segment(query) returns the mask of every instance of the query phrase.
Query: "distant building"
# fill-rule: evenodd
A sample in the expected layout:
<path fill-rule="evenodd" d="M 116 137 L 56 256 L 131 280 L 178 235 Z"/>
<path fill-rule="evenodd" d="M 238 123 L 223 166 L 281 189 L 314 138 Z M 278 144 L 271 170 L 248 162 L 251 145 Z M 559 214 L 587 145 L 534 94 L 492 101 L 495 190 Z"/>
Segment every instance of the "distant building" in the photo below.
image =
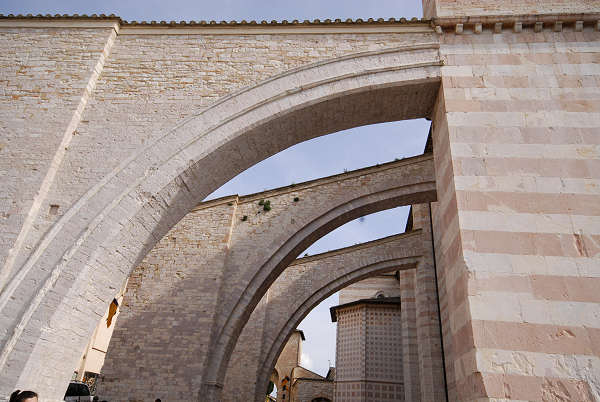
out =
<path fill-rule="evenodd" d="M 305 339 L 304 333 L 300 330 L 296 330 L 290 337 L 278 359 L 271 380 L 277 386 L 277 395 L 276 402 L 282 402 L 286 401 L 295 402 L 331 402 L 333 399 L 333 382 L 335 375 L 335 368 L 330 368 L 326 377 L 321 376 L 305 368 L 300 365 L 302 343 Z"/>
<path fill-rule="evenodd" d="M 331 317 L 333 322 L 337 322 L 335 400 L 349 402 L 404 401 L 404 396 L 400 302 L 400 297 L 386 297 L 380 293 L 376 298 L 362 299 L 339 305 L 331 308 Z"/>

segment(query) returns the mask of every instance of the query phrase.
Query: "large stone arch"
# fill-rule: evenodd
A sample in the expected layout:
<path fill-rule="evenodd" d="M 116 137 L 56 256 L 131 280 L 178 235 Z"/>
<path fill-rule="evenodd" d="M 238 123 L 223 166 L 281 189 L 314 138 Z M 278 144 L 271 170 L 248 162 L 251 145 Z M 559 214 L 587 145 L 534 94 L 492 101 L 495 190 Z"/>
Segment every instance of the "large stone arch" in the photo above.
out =
<path fill-rule="evenodd" d="M 348 221 L 363 215 L 409 203 L 435 199 L 435 186 L 432 154 L 419 156 L 242 197 L 233 196 L 201 204 L 177 224 L 158 244 L 135 271 L 130 281 L 114 336 L 118 341 L 111 343 L 103 373 L 105 378 L 102 395 L 114 401 L 126 394 L 135 399 L 149 399 L 153 397 L 183 400 L 209 378 L 222 384 L 231 353 L 244 326 L 260 326 L 260 320 L 247 321 L 259 300 L 242 298 L 249 288 L 254 287 L 253 293 L 263 295 L 269 287 L 269 280 L 260 279 L 261 271 L 276 275 L 289 265 L 300 252 L 324 234 Z M 178 364 L 161 373 L 165 356 L 181 356 Z M 167 328 L 159 324 L 174 319 L 168 306 L 176 306 L 179 325 Z M 159 377 L 151 387 L 139 380 L 141 376 Z M 149 369 L 139 372 L 129 366 L 132 360 Z M 266 212 L 259 203 L 261 199 L 269 202 L 273 210 Z M 182 276 L 187 279 L 171 289 L 170 283 L 179 281 Z M 157 395 L 155 389 L 169 393 Z M 171 388 L 176 378 L 177 390 Z M 157 341 L 170 339 L 163 345 Z"/>
<path fill-rule="evenodd" d="M 39 389 L 50 400 L 62 397 L 62 386 L 76 363 L 106 304 L 131 271 L 162 236 L 203 198 L 230 178 L 264 158 L 301 141 L 347 128 L 367 124 L 428 116 L 432 110 L 440 80 L 438 48 L 434 43 L 353 55 L 293 70 L 231 95 L 165 133 L 157 140 L 134 153 L 80 198 L 45 235 L 25 263 L 12 278 L 0 296 L 0 319 L 2 350 L 0 354 L 0 391 L 5 393 L 16 387 Z M 257 289 L 266 287 L 278 273 L 264 271 L 257 279 Z M 250 305 L 257 302 L 261 296 L 248 288 L 244 294 Z"/>
<path fill-rule="evenodd" d="M 429 165 L 431 155 L 403 160 L 395 173 L 382 171 L 368 177 L 359 175 L 343 184 L 334 185 L 344 190 L 321 193 L 320 189 L 313 189 L 312 207 L 308 215 L 297 213 L 291 219 L 285 208 L 279 215 L 268 215 L 270 225 L 264 225 L 264 230 L 254 232 L 254 229 L 233 231 L 227 258 L 227 277 L 236 286 L 222 287 L 219 304 L 220 312 L 216 317 L 217 330 L 213 334 L 203 378 L 205 396 L 211 388 L 220 394 L 230 355 L 241 331 L 256 306 L 273 281 L 302 251 L 319 238 L 345 223 L 364 215 L 399 206 L 434 201 L 436 196 L 434 173 Z M 293 202 L 288 194 L 277 197 L 268 197 L 273 206 Z M 257 207 L 252 203 L 239 209 L 241 214 L 248 210 L 248 216 Z M 254 250 L 257 237 L 250 236 L 250 232 L 256 234 L 264 249 Z M 240 284 L 246 287 L 241 292 Z"/>
<path fill-rule="evenodd" d="M 259 320 L 263 313 L 260 309 L 266 309 L 261 331 L 250 325 L 245 327 L 232 354 L 225 381 L 224 400 L 235 400 L 235 396 L 243 395 L 247 401 L 254 397 L 258 402 L 264 395 L 266 382 L 274 366 L 290 335 L 306 315 L 320 302 L 338 290 L 372 275 L 398 270 L 416 268 L 423 251 L 423 243 L 420 229 L 412 232 L 396 235 L 354 246 L 296 260 L 279 276 L 254 312 L 249 321 Z M 256 361 L 252 361 L 255 357 L 254 349 L 261 351 Z M 256 367 L 255 377 L 251 375 Z"/>

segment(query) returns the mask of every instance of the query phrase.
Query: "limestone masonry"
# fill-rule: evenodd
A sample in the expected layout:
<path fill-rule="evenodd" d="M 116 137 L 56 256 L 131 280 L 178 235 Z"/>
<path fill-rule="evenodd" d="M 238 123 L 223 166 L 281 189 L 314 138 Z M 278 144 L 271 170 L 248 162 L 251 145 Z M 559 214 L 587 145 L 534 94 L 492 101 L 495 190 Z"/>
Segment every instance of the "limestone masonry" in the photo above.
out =
<path fill-rule="evenodd" d="M 232 401 L 231 386 L 244 392 L 243 400 L 262 400 L 278 356 L 304 314 L 329 294 L 376 272 L 397 272 L 401 308 L 394 324 L 402 333 L 394 352 L 401 355 L 402 397 L 405 401 L 600 401 L 600 20 L 600 6 L 596 0 L 423 0 L 424 20 L 136 23 L 113 16 L 0 16 L 0 401 L 16 389 L 35 389 L 44 401 L 59 401 L 109 304 L 130 280 L 107 355 L 104 387 L 111 400 L 153 400 L 163 391 L 167 400 Z M 201 202 L 206 196 L 246 168 L 296 143 L 351 127 L 412 118 L 432 119 L 430 152 L 420 156 L 257 195 Z M 401 205 L 412 205 L 412 223 L 395 251 L 378 252 L 392 241 L 326 257 L 332 275 L 327 277 L 315 261 L 295 258 L 318 238 L 354 218 Z M 121 349 L 147 364 L 133 367 L 111 351 Z M 237 378 L 235 361 L 248 367 L 247 377 L 233 385 L 226 378 Z M 384 265 L 395 258 L 414 258 L 409 269 Z M 273 296 L 287 285 L 299 293 L 294 300 Z M 330 261 L 355 253 L 363 256 L 342 266 Z M 187 394 L 176 393 L 166 379 L 176 377 Z M 243 340 L 252 335 L 257 347 L 246 353 Z M 261 324 L 269 316 L 276 317 L 268 331 Z M 271 201 L 270 212 L 257 204 L 262 199 Z M 316 268 L 298 275 L 303 263 Z"/>

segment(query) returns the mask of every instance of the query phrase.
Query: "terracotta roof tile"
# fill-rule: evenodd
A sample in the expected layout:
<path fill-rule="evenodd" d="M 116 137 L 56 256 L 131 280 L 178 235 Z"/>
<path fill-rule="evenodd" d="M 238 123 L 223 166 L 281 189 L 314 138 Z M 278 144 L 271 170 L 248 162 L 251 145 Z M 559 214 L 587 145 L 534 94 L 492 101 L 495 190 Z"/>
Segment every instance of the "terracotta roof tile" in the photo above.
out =
<path fill-rule="evenodd" d="M 118 20 L 122 26 L 227 26 L 255 26 L 259 25 L 264 26 L 313 25 L 364 25 L 387 24 L 403 24 L 430 23 L 429 19 L 415 17 L 410 19 L 402 18 L 390 18 L 386 19 L 382 18 L 354 19 L 326 19 L 322 20 L 318 19 L 310 20 L 291 20 L 293 21 L 283 20 L 279 21 L 275 20 L 268 21 L 264 20 L 258 22 L 254 20 L 248 21 L 244 20 L 218 21 L 213 20 L 207 21 L 203 20 L 197 21 L 193 20 L 189 21 L 139 21 L 127 21 L 113 14 L 108 15 L 102 14 L 82 15 L 74 14 L 70 15 L 66 14 L 44 15 L 40 14 L 34 15 L 30 14 L 24 15 L 20 14 L 16 15 L 11 14 L 7 15 L 0 14 L 0 19 L 71 19 L 94 20 Z"/>

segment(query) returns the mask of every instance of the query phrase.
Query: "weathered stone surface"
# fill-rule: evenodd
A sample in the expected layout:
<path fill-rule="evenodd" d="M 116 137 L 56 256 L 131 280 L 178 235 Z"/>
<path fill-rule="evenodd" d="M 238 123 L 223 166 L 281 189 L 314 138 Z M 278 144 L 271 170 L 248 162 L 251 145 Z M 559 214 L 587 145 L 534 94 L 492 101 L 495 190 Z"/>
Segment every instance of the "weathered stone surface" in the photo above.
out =
<path fill-rule="evenodd" d="M 444 370 L 442 362 L 442 344 L 439 318 L 437 281 L 432 236 L 433 236 L 430 217 L 430 204 L 412 205 L 412 211 L 413 228 L 422 230 L 422 242 L 423 256 L 416 270 L 414 282 L 416 329 L 420 385 L 419 394 L 421 401 L 438 401 L 446 399 L 446 388 Z"/>
<path fill-rule="evenodd" d="M 57 215 L 63 214 L 68 206 L 55 200 L 45 203 L 48 192 L 65 157 L 67 149 L 77 134 L 76 130 L 81 121 L 81 116 L 97 83 L 116 36 L 114 27 L 109 23 L 104 27 L 96 29 L 0 29 L 0 37 L 3 92 L 0 97 L 0 128 L 2 135 L 0 142 L 0 171 L 2 175 L 2 189 L 0 196 L 0 290 L 4 287 L 24 261 L 26 249 L 31 249 L 46 227 L 55 221 Z"/>
<path fill-rule="evenodd" d="M 383 274 L 367 278 L 356 283 L 349 285 L 339 292 L 339 304 L 345 304 L 354 301 L 367 298 L 374 298 L 379 296 L 386 297 L 400 297 L 400 290 L 398 280 L 394 271 L 394 273 Z"/>
<path fill-rule="evenodd" d="M 598 7 L 595 2 L 550 0 L 541 2 L 425 2 L 449 13 L 432 21 L 380 31 L 368 24 L 349 27 L 344 31 L 276 30 L 261 32 L 177 33 L 166 26 L 150 35 L 121 28 L 117 20 L 84 21 L 2 19 L 3 46 L 9 47 L 0 57 L 6 91 L 2 94 L 2 188 L 0 256 L 2 260 L 0 304 L 0 394 L 7 395 L 16 387 L 39 389 L 47 400 L 59 400 L 66 382 L 108 302 L 152 247 L 206 195 L 243 169 L 294 143 L 348 127 L 391 120 L 431 116 L 439 203 L 433 205 L 435 249 L 438 270 L 446 368 L 450 400 L 541 400 L 561 388 L 570 399 L 598 398 L 598 301 L 595 295 L 598 261 L 598 140 Z M 477 13 L 477 7 L 491 7 L 481 19 L 462 18 L 463 14 Z M 15 52 L 20 42 L 31 48 L 25 53 Z M 28 134 L 39 135 L 40 141 L 26 140 Z M 265 55 L 248 61 L 248 53 Z M 64 56 L 69 65 L 52 61 Z"/>
<path fill-rule="evenodd" d="M 333 389 L 333 383 L 320 380 L 313 380 L 309 378 L 301 378 L 296 380 L 293 390 L 294 401 L 303 402 L 312 402 L 316 397 L 326 398 L 332 401 L 334 400 Z"/>
<path fill-rule="evenodd" d="M 215 315 L 219 289 L 223 280 L 223 272 L 238 198 L 234 196 L 214 202 L 209 202 L 184 217 L 154 248 L 134 271 L 130 277 L 116 329 L 110 344 L 98 389 L 99 395 L 108 400 L 151 400 L 158 399 L 187 401 L 200 387 L 210 337 Z"/>
<path fill-rule="evenodd" d="M 600 221 L 598 130 L 600 105 L 599 74 L 600 34 L 594 25 L 586 23 L 578 33 L 575 25 L 563 26 L 561 33 L 546 24 L 536 33 L 534 25 L 524 26 L 521 34 L 505 29 L 497 33 L 484 29 L 481 34 L 442 35 L 443 84 L 434 118 L 433 140 L 439 198 L 433 209 L 435 246 L 440 285 L 445 357 L 451 400 L 552 400 L 552 392 L 568 400 L 595 400 L 600 398 L 600 362 L 597 344 L 600 315 L 598 299 L 584 289 L 597 283 L 600 252 L 598 241 Z"/>
<path fill-rule="evenodd" d="M 297 297 L 282 300 L 277 287 L 265 297 L 276 302 L 271 313 L 271 303 L 254 301 L 258 294 L 265 294 L 270 284 L 268 280 L 250 297 L 249 290 L 260 276 L 275 277 L 309 244 L 328 231 L 358 216 L 417 200 L 435 198 L 431 155 L 424 155 L 239 198 L 231 197 L 203 203 L 170 231 L 134 272 L 125 298 L 125 302 L 103 373 L 105 379 L 99 390 L 107 399 L 133 398 L 143 400 L 159 397 L 171 400 L 184 400 L 210 377 L 222 384 L 230 355 L 245 324 L 257 331 L 251 337 L 266 344 L 248 348 L 241 365 L 249 373 L 258 361 L 257 374 L 231 383 L 242 388 L 246 380 L 254 385 L 257 375 L 263 375 L 258 384 L 266 384 L 276 359 L 289 334 L 317 302 L 350 282 L 383 268 L 374 264 L 415 255 L 415 249 L 411 242 L 405 249 L 396 244 L 388 251 L 382 248 L 372 256 L 357 254 L 353 263 L 333 265 L 337 270 L 321 271 L 322 277 L 303 278 L 308 287 L 296 286 L 286 293 L 297 293 Z M 166 355 L 185 355 L 180 362 L 166 368 L 162 363 Z M 250 392 L 250 398 L 254 398 L 254 388 L 232 390 L 233 395 Z M 138 368 L 131 369 L 129 361 L 138 362 Z M 168 342 L 171 332 L 178 342 Z M 255 317 L 246 324 L 253 309 Z M 130 333 L 141 333 L 132 339 Z M 317 285 L 319 292 L 310 291 Z M 336 282 L 338 276 L 346 280 Z M 271 209 L 266 211 L 266 201 Z"/>
<path fill-rule="evenodd" d="M 456 17 L 479 16 L 541 15 L 546 14 L 577 14 L 598 12 L 598 7 L 593 0 L 531 0 L 509 1 L 469 0 L 422 0 L 424 15 L 429 18 L 436 17 Z"/>
<path fill-rule="evenodd" d="M 267 320 L 265 324 L 265 332 L 262 338 L 262 352 L 256 384 L 256 401 L 264 390 L 265 381 L 288 335 L 319 302 L 334 292 L 350 284 L 373 274 L 389 272 L 401 269 L 409 269 L 417 264 L 421 255 L 420 232 L 416 232 L 393 236 L 356 246 L 298 260 L 284 271 L 266 295 L 269 299 Z M 245 345 L 238 343 L 233 355 L 244 354 Z"/>
<path fill-rule="evenodd" d="M 404 270 L 399 272 L 399 283 L 401 302 L 401 314 L 403 361 L 404 385 L 404 401 L 420 401 L 420 373 L 419 368 L 418 339 L 416 327 L 417 326 L 415 298 L 416 269 L 410 270 Z"/>
<path fill-rule="evenodd" d="M 249 78 L 238 80 L 234 54 L 249 35 L 218 37 L 211 43 L 231 43 L 225 50 L 209 49 L 205 55 L 194 55 L 203 36 L 174 36 L 162 29 L 159 35 L 128 35 L 120 29 L 89 102 L 67 150 L 60 148 L 53 155 L 66 151 L 39 209 L 53 211 L 51 217 L 32 219 L 32 226 L 40 230 L 29 231 L 21 246 L 14 249 L 22 264 L 14 269 L 5 266 L 2 273 L 10 278 L 0 298 L 0 321 L 2 349 L 0 389 L 36 388 L 52 399 L 63 396 L 57 383 L 65 384 L 104 309 L 127 276 L 158 240 L 205 196 L 240 171 L 271 154 L 305 139 L 361 124 L 428 116 L 439 84 L 439 59 L 434 37 L 426 23 L 408 29 L 381 33 L 348 31 L 330 36 L 285 33 L 282 37 L 274 31 L 255 42 L 262 46 L 272 39 L 280 47 L 295 52 L 289 41 L 315 44 L 319 51 L 303 56 L 290 65 L 273 60 L 274 67 L 260 74 L 256 61 L 244 64 Z M 216 80 L 231 80 L 224 92 L 202 95 L 198 103 L 183 113 L 177 105 L 189 105 L 188 91 L 204 79 L 197 68 L 208 64 L 195 62 L 207 56 L 215 60 L 223 56 Z M 176 48 L 191 61 L 172 63 L 173 69 L 154 68 L 162 62 L 163 52 Z M 130 45 L 143 52 L 147 43 L 156 57 L 147 68 L 137 60 L 128 60 Z M 41 29 L 53 30 L 54 21 L 35 20 Z M 157 84 L 163 96 L 143 95 Z M 223 98 L 224 94 L 246 85 L 244 90 Z M 18 226 L 10 228 L 15 233 L 26 233 Z M 31 26 L 9 28 L 27 32 Z M 191 66 L 187 81 L 181 74 Z M 166 74 L 182 68 L 168 80 Z M 90 27 L 70 26 L 75 31 Z M 5 247 L 15 247 L 11 239 Z M 72 322 L 79 324 L 74 332 Z M 51 372 L 43 368 L 53 365 Z M 3 22 L 2 29 L 12 22 Z"/>

